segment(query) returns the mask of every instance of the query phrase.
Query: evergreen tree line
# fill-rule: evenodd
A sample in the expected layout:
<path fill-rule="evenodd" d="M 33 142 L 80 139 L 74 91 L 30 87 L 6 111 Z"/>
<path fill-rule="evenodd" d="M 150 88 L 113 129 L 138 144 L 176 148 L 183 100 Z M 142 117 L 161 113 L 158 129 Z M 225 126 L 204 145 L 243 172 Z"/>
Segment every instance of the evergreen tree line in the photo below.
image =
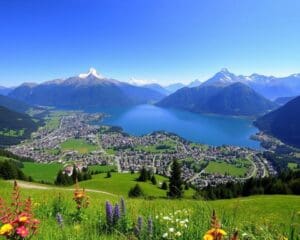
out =
<path fill-rule="evenodd" d="M 290 168 L 288 168 L 288 163 L 296 163 L 300 168 L 300 159 L 293 155 L 289 152 L 283 151 L 286 149 L 281 148 L 277 148 L 276 151 L 276 153 L 268 151 L 266 151 L 263 153 L 263 157 L 267 159 L 275 167 L 276 171 L 280 173 L 281 172 L 286 171 Z"/>
<path fill-rule="evenodd" d="M 162 184 L 161 188 L 165 190 L 168 190 L 167 195 L 167 197 L 172 198 L 182 198 L 184 193 L 184 182 L 182 178 L 182 172 L 180 163 L 176 160 L 175 159 L 172 163 L 169 180 L 169 185 L 165 180 Z M 140 171 L 140 175 L 137 179 L 137 181 L 145 182 L 149 180 L 156 186 L 157 182 L 155 176 L 152 171 L 148 170 L 147 170 L 143 167 Z M 143 191 L 139 185 L 140 184 L 136 184 L 134 187 L 129 190 L 128 196 L 131 197 L 141 197 L 145 196 Z M 189 189 L 187 184 L 185 189 Z"/>
<path fill-rule="evenodd" d="M 17 165 L 16 162 L 10 160 L 6 160 L 4 161 L 0 161 L 0 178 L 7 180 L 12 179 L 16 179 L 28 181 L 33 181 L 32 177 L 27 177 L 23 172 Z"/>
<path fill-rule="evenodd" d="M 281 173 L 276 177 L 269 177 L 258 179 L 252 178 L 243 183 L 235 183 L 231 182 L 213 187 L 214 186 L 209 186 L 199 191 L 195 194 L 195 198 L 203 198 L 208 200 L 236 198 L 237 197 L 254 195 L 265 194 L 291 194 L 300 195 L 300 171 L 294 171 L 288 170 Z"/>
<path fill-rule="evenodd" d="M 72 185 L 76 183 L 77 180 L 78 182 L 88 180 L 92 178 L 91 174 L 88 169 L 89 168 L 83 168 L 82 171 L 78 171 L 77 167 L 74 164 L 72 175 L 70 176 L 64 173 L 63 170 L 60 170 L 57 175 L 55 182 L 56 185 Z"/>
<path fill-rule="evenodd" d="M 137 181 L 142 182 L 151 181 L 155 186 L 157 183 L 157 181 L 154 174 L 151 170 L 147 170 L 144 166 L 140 171 L 140 175 L 137 179 Z"/>

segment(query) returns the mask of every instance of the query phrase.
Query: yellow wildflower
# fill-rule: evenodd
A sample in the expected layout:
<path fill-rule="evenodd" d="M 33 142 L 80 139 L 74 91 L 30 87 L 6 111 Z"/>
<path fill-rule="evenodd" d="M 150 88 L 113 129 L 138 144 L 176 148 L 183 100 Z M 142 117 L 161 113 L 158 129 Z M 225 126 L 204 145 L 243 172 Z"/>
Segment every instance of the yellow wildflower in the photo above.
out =
<path fill-rule="evenodd" d="M 224 236 L 228 234 L 222 229 L 217 228 L 214 228 L 210 229 L 210 230 L 205 233 L 207 234 L 205 234 L 203 239 L 206 240 L 215 240 L 215 238 L 218 239 L 222 239 L 222 236 Z"/>
<path fill-rule="evenodd" d="M 203 238 L 205 240 L 214 240 L 214 237 L 213 236 L 209 234 L 205 234 Z"/>
<path fill-rule="evenodd" d="M 18 221 L 22 223 L 25 223 L 29 221 L 27 220 L 29 220 L 27 216 L 22 216 L 20 217 L 19 217 Z"/>
<path fill-rule="evenodd" d="M 13 226 L 10 224 L 5 224 L 1 227 L 0 232 L 0 236 L 4 236 L 3 235 L 7 236 L 11 234 L 13 230 Z"/>

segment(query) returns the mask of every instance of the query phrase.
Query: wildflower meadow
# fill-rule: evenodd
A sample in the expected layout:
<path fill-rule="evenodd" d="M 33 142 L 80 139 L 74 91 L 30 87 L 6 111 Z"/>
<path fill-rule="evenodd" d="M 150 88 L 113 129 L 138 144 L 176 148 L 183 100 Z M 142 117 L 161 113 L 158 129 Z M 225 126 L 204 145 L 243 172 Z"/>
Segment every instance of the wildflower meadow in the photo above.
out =
<path fill-rule="evenodd" d="M 296 240 L 300 239 L 299 226 L 300 212 L 294 211 L 294 207 L 299 208 L 299 202 L 297 197 L 286 196 L 286 200 L 291 203 L 291 208 L 284 210 L 277 204 L 276 199 L 281 196 L 274 196 L 273 200 L 275 209 L 269 210 L 264 206 L 257 208 L 256 204 L 261 200 L 253 198 L 237 201 L 230 200 L 207 202 L 196 200 L 179 200 L 157 199 L 152 200 L 142 199 L 130 199 L 111 194 L 101 194 L 87 191 L 76 184 L 73 191 L 52 190 L 44 191 L 36 189 L 20 189 L 16 182 L 12 185 L 6 182 L 1 182 L 5 186 L 1 189 L 0 208 L 0 239 L 39 239 L 43 240 L 70 239 L 135 239 L 139 240 L 170 239 L 234 240 L 241 239 L 249 240 L 254 239 L 283 240 L 287 239 Z M 262 198 L 261 204 L 267 200 Z M 278 215 L 274 214 L 278 208 Z M 12 196 L 10 200 L 8 196 Z"/>

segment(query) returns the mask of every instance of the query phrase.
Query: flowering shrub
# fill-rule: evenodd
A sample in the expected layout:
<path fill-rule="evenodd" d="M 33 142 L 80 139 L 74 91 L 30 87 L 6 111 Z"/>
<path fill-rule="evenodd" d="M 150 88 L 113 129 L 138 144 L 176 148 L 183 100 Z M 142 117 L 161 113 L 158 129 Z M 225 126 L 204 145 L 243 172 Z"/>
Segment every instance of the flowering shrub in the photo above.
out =
<path fill-rule="evenodd" d="M 0 222 L 2 225 L 0 228 L 0 236 L 4 236 L 7 239 L 15 240 L 24 239 L 30 239 L 33 235 L 37 233 L 39 222 L 37 219 L 35 219 L 31 210 L 32 208 L 31 203 L 31 199 L 29 198 L 23 202 L 21 200 L 19 188 L 15 180 L 14 187 L 12 197 L 12 203 L 10 207 L 5 204 L 2 198 L 0 198 Z"/>

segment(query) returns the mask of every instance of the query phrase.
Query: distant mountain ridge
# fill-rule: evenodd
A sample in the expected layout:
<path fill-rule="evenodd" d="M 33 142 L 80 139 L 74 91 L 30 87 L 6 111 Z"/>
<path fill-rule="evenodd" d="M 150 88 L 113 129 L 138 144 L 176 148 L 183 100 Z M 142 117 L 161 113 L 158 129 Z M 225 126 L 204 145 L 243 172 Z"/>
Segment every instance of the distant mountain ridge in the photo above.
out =
<path fill-rule="evenodd" d="M 206 81 L 202 82 L 197 79 L 186 85 L 179 83 L 172 84 L 165 86 L 155 83 L 140 85 L 134 85 L 127 83 L 104 77 L 94 69 L 90 69 L 89 73 L 83 73 L 78 76 L 65 79 L 57 79 L 39 84 L 33 83 L 25 83 L 14 89 L 9 90 L 8 96 L 25 102 L 29 104 L 45 105 L 63 107 L 78 107 L 80 108 L 94 106 L 102 106 L 106 107 L 113 106 L 124 106 L 148 103 L 154 103 L 160 101 L 166 96 L 171 94 L 185 87 L 192 88 L 202 86 L 225 87 L 238 82 L 242 83 L 251 88 L 264 97 L 273 100 L 282 97 L 290 97 L 300 95 L 300 74 L 293 74 L 289 76 L 280 78 L 272 76 L 266 76 L 258 74 L 253 74 L 248 76 L 232 74 L 228 69 L 224 68 Z"/>
<path fill-rule="evenodd" d="M 284 105 L 290 101 L 296 98 L 298 96 L 292 96 L 290 97 L 280 97 L 274 100 L 276 101 L 273 101 L 279 105 Z"/>
<path fill-rule="evenodd" d="M 187 87 L 192 88 L 193 87 L 197 87 L 201 85 L 203 83 L 197 79 L 193 80 L 195 81 L 190 82 L 187 86 Z"/>
<path fill-rule="evenodd" d="M 29 104 L 35 104 L 49 106 L 79 108 L 98 106 L 106 107 L 111 106 L 124 106 L 154 102 L 162 99 L 165 96 L 161 93 L 149 88 L 134 86 L 130 84 L 118 81 L 113 79 L 105 78 L 98 74 L 95 69 L 91 69 L 88 73 L 79 75 L 79 76 L 45 82 L 40 84 L 23 84 L 12 91 L 8 96 L 25 102 Z"/>
<path fill-rule="evenodd" d="M 255 125 L 262 131 L 275 137 L 286 143 L 296 147 L 300 148 L 300 97 L 297 97 L 278 109 L 267 114 L 259 118 L 255 121 Z"/>
<path fill-rule="evenodd" d="M 8 95 L 12 90 L 13 92 L 14 87 L 8 87 L 0 86 L 0 95 L 4 95 L 4 96 Z"/>
<path fill-rule="evenodd" d="M 17 112 L 24 113 L 29 110 L 30 106 L 27 104 L 18 100 L 11 98 L 7 96 L 0 95 L 0 106 L 4 107 Z"/>
<path fill-rule="evenodd" d="M 279 97 L 283 97 L 296 96 L 300 94 L 300 74 L 293 74 L 289 76 L 285 77 L 279 77 L 261 75 L 257 74 L 253 74 L 249 76 L 237 75 L 230 73 L 228 69 L 224 68 L 220 72 L 216 73 L 213 77 L 204 82 L 201 86 L 206 86 L 210 85 L 215 86 L 223 86 L 221 87 L 227 86 L 233 83 L 240 82 L 245 84 L 252 88 L 260 94 L 269 99 L 275 99 Z"/>
<path fill-rule="evenodd" d="M 142 85 L 142 87 L 151 89 L 160 93 L 166 96 L 167 95 L 171 94 L 170 93 L 167 89 L 156 83 L 149 83 L 151 84 L 146 84 Z"/>
<path fill-rule="evenodd" d="M 186 86 L 185 85 L 181 83 L 175 83 L 168 85 L 165 87 L 164 87 L 169 93 L 173 93 L 182 88 Z"/>
<path fill-rule="evenodd" d="M 275 108 L 276 104 L 261 96 L 248 86 L 240 82 L 236 82 L 227 86 L 215 85 L 200 85 L 199 87 L 189 88 L 183 88 L 174 93 L 157 103 L 158 106 L 172 108 L 177 108 L 200 113 L 210 113 L 226 115 L 231 115 L 254 116 L 262 114 Z"/>

